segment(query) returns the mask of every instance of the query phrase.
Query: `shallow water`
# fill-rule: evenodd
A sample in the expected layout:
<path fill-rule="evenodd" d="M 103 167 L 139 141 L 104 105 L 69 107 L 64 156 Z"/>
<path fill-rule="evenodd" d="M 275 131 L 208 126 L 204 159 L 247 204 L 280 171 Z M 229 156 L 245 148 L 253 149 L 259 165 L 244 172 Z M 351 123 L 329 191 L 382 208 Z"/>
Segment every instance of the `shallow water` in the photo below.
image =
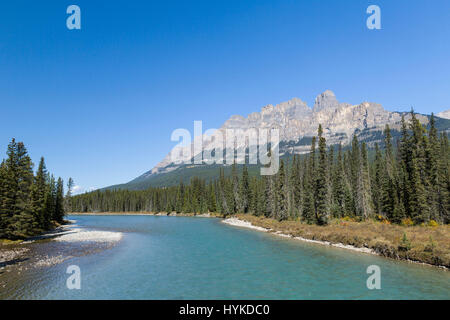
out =
<path fill-rule="evenodd" d="M 92 244 L 69 244 L 51 242 L 53 252 L 70 258 L 55 266 L 36 268 L 9 279 L 7 274 L 0 274 L 0 280 L 7 278 L 6 288 L 0 288 L 0 298 L 25 299 L 450 299 L 450 272 L 433 267 L 387 259 L 382 257 L 279 237 L 265 233 L 227 225 L 214 218 L 139 216 L 72 216 L 79 227 L 97 230 L 123 232 L 122 240 L 113 246 L 103 247 Z M 69 265 L 79 265 L 81 272 L 81 290 L 69 290 L 66 286 L 67 275 L 66 270 Z M 369 290 L 365 284 L 369 275 L 365 272 L 369 265 L 378 265 L 381 269 L 381 290 Z M 45 244 L 37 244 L 33 246 L 42 248 Z"/>

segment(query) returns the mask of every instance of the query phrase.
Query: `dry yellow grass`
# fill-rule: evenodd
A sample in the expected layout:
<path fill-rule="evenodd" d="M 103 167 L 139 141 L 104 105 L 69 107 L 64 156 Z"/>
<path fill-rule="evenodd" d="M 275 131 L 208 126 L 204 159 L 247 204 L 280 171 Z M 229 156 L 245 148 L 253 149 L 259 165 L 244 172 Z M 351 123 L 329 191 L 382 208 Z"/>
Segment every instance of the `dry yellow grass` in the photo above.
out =
<path fill-rule="evenodd" d="M 450 226 L 446 225 L 432 226 L 404 226 L 388 224 L 384 222 L 371 220 L 363 222 L 355 222 L 344 219 L 335 219 L 325 226 L 310 225 L 297 221 L 278 221 L 273 219 L 245 214 L 238 214 L 237 218 L 248 221 L 254 225 L 277 231 L 281 231 L 282 233 L 314 240 L 328 241 L 334 243 L 340 243 L 357 247 L 366 247 L 372 249 L 382 256 L 398 259 L 411 260 L 430 264 L 440 266 L 450 267 Z"/>

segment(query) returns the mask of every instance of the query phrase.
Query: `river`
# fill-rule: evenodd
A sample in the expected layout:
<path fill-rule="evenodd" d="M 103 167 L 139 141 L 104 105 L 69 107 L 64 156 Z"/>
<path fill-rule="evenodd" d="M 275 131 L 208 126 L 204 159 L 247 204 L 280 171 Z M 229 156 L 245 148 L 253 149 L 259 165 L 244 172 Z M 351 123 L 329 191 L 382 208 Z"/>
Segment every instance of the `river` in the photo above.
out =
<path fill-rule="evenodd" d="M 289 239 L 262 232 L 227 225 L 214 218 L 147 216 L 72 216 L 67 218 L 76 220 L 76 225 L 84 230 L 110 231 L 123 233 L 121 240 L 104 246 L 93 243 L 50 241 L 25 245 L 35 250 L 47 250 L 50 256 L 58 256 L 62 262 L 49 266 L 31 267 L 18 274 L 0 272 L 0 282 L 5 283 L 0 289 L 0 299 L 450 299 L 450 272 L 435 267 L 388 259 L 383 257 Z M 378 265 L 381 271 L 381 289 L 368 290 L 366 281 L 369 276 L 366 272 L 369 265 Z M 71 275 L 66 272 L 69 265 L 76 265 L 80 268 L 81 289 L 67 289 L 66 280 Z"/>

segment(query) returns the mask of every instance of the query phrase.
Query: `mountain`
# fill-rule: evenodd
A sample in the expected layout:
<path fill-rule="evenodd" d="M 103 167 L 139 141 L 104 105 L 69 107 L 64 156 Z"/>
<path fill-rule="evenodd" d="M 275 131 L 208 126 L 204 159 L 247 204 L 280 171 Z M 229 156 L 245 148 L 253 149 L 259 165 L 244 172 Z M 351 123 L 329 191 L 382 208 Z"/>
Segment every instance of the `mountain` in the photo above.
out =
<path fill-rule="evenodd" d="M 219 129 L 209 136 L 205 135 L 197 137 L 190 145 L 183 147 L 177 146 L 161 161 L 154 168 L 126 184 L 112 186 L 105 189 L 125 188 L 130 189 L 143 189 L 153 186 L 167 186 L 179 183 L 180 179 L 186 182 L 193 176 L 201 176 L 205 178 L 215 178 L 221 165 L 215 164 L 210 165 L 206 164 L 183 163 L 181 154 L 190 154 L 197 157 L 202 156 L 195 147 L 196 142 L 203 141 L 203 159 L 207 159 L 212 156 L 211 150 L 227 150 L 225 142 L 220 137 L 226 137 L 227 129 L 244 130 L 255 128 L 260 129 L 278 129 L 280 138 L 280 156 L 285 157 L 294 154 L 306 153 L 310 150 L 311 137 L 316 135 L 319 124 L 323 127 L 325 137 L 328 145 L 339 144 L 347 145 L 351 141 L 353 134 L 357 135 L 360 141 L 365 141 L 370 148 L 377 142 L 382 142 L 383 136 L 382 132 L 386 124 L 390 125 L 394 137 L 399 133 L 401 117 L 404 113 L 406 120 L 410 117 L 409 113 L 387 111 L 380 104 L 369 102 L 363 102 L 357 105 L 339 102 L 332 91 L 327 90 L 316 97 L 313 108 L 297 97 L 274 106 L 270 104 L 263 107 L 260 112 L 255 112 L 245 117 L 238 115 L 231 116 Z M 450 120 L 445 119 L 449 111 L 444 111 L 440 118 L 436 118 L 436 125 L 440 131 L 449 131 L 450 125 Z M 426 126 L 429 122 L 429 116 L 418 114 L 418 119 Z M 236 143 L 238 150 L 243 150 L 247 147 L 244 140 Z M 254 174 L 259 166 L 255 165 L 250 167 Z"/>
<path fill-rule="evenodd" d="M 446 119 L 450 119 L 450 109 L 443 111 L 436 114 L 436 116 L 442 118 Z"/>

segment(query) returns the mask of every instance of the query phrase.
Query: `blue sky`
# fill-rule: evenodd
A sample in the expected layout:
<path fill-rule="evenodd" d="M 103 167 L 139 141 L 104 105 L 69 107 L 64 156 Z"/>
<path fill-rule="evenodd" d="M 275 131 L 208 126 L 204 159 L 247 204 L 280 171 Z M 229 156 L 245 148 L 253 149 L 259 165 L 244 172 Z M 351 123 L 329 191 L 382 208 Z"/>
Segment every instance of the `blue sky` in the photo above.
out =
<path fill-rule="evenodd" d="M 412 106 L 420 113 L 438 112 L 450 108 L 450 40 L 449 0 L 419 1 L 326 1 L 270 1 L 266 0 L 188 1 L 115 1 L 75 0 L 74 1 L 10 1 L 3 3 L 0 12 L 0 104 L 2 119 L 0 127 L 0 148 L 2 155 L 11 137 L 24 141 L 35 163 L 41 155 L 45 156 L 48 168 L 57 176 L 72 177 L 80 189 L 95 188 L 128 181 L 150 169 L 165 156 L 175 143 L 170 141 L 171 132 L 178 127 L 193 130 L 193 120 L 202 120 L 204 129 L 218 127 L 233 114 L 247 115 L 267 104 L 275 104 L 297 96 L 312 106 L 315 96 L 327 89 L 333 90 L 339 100 L 356 104 L 366 100 L 381 103 L 387 110 L 409 110 Z M 81 30 L 67 30 L 66 25 L 66 7 L 76 3 L 81 9 Z M 371 3 L 380 6 L 382 30 L 369 30 L 366 26 L 366 9 Z"/>

